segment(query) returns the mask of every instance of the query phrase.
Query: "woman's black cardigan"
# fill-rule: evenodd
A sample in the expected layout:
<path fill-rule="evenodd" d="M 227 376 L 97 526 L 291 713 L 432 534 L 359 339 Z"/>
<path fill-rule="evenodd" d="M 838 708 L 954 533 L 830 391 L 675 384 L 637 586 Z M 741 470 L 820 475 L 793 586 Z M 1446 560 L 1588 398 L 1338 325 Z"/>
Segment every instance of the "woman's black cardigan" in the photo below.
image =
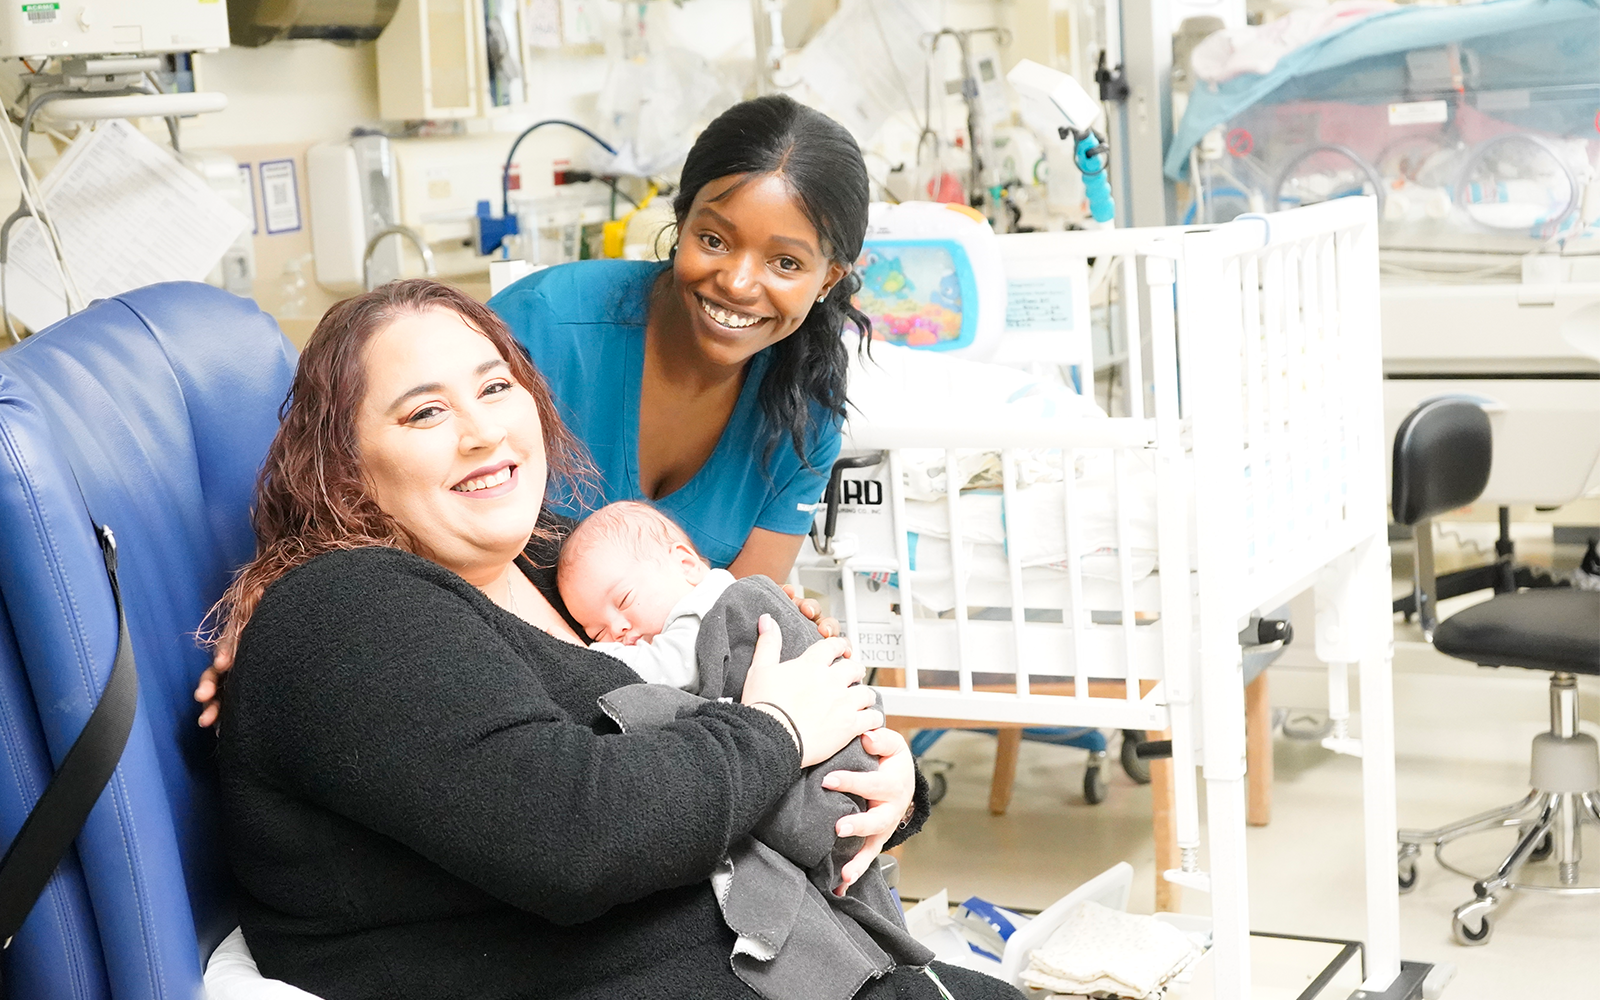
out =
<path fill-rule="evenodd" d="M 732 938 L 719 916 L 708 877 L 733 840 L 746 834 L 799 774 L 799 758 L 785 729 L 768 714 L 713 702 L 665 729 L 621 736 L 596 705 L 598 695 L 638 678 L 616 659 L 562 642 L 502 611 L 463 579 L 431 562 L 393 549 L 366 548 L 318 556 L 270 586 L 243 635 L 223 704 L 219 751 L 229 857 L 243 892 L 241 925 L 261 971 L 327 998 L 493 998 L 754 997 L 729 969 Z M 915 830 L 927 812 L 921 777 Z"/>

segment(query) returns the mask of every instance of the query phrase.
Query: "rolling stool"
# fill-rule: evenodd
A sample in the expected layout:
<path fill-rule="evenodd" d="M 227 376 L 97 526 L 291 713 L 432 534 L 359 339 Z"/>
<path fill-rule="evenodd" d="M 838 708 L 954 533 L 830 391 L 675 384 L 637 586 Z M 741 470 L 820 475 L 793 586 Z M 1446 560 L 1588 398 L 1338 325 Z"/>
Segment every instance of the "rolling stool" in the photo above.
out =
<path fill-rule="evenodd" d="M 1520 890 L 1565 894 L 1600 894 L 1600 885 L 1580 886 L 1581 828 L 1585 822 L 1600 824 L 1600 748 L 1593 737 L 1579 732 L 1576 674 L 1600 674 L 1600 593 L 1561 588 L 1502 594 L 1458 613 L 1433 627 L 1431 639 L 1438 651 L 1485 666 L 1511 666 L 1550 671 L 1551 729 L 1533 739 L 1530 793 L 1519 802 L 1432 830 L 1399 832 L 1399 882 L 1402 893 L 1415 887 L 1420 846 L 1430 842 L 1442 867 L 1474 880 L 1475 898 L 1454 910 L 1451 931 L 1460 945 L 1484 945 L 1492 933 L 1491 915 L 1507 891 Z M 1476 500 L 1487 482 L 1492 452 L 1489 419 L 1475 402 L 1455 397 L 1425 401 L 1400 424 L 1394 444 L 1393 511 L 1396 522 L 1415 527 L 1418 540 L 1417 589 L 1425 626 L 1431 623 L 1434 606 L 1431 565 L 1424 566 L 1432 517 Z M 1441 856 L 1445 844 L 1464 836 L 1513 826 L 1520 830 L 1516 845 L 1490 876 L 1481 878 L 1454 867 Z M 1558 864 L 1559 886 L 1530 885 L 1514 881 L 1523 865 L 1553 856 Z"/>

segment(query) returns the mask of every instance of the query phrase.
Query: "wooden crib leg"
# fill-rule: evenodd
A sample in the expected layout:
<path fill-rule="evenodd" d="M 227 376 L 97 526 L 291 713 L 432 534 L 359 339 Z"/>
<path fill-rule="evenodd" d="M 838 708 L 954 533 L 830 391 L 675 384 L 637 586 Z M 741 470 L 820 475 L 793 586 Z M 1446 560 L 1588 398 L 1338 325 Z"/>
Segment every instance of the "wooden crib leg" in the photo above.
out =
<path fill-rule="evenodd" d="M 1246 754 L 1247 772 L 1247 822 L 1249 826 L 1264 827 L 1270 823 L 1272 800 L 1273 766 L 1271 711 L 1267 671 L 1263 670 L 1245 689 Z"/>
<path fill-rule="evenodd" d="M 1153 807 L 1153 835 L 1155 851 L 1155 911 L 1160 912 L 1179 912 L 1181 904 L 1181 887 L 1167 881 L 1163 876 L 1164 871 L 1181 867 L 1176 833 L 1174 777 L 1171 758 L 1150 760 L 1151 788 Z M 1146 738 L 1152 741 L 1171 739 L 1170 731 L 1149 731 Z"/>
<path fill-rule="evenodd" d="M 1022 735 L 1021 727 L 999 728 L 997 735 L 997 744 L 995 764 L 991 782 L 989 809 L 992 815 L 1000 816 L 1006 814 L 1013 792 Z"/>

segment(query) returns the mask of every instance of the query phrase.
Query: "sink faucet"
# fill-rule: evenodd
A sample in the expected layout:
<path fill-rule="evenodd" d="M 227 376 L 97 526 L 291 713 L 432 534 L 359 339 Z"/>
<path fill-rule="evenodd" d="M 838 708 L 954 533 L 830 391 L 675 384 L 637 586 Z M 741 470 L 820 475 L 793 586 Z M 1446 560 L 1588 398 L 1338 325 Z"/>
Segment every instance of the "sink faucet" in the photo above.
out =
<path fill-rule="evenodd" d="M 417 231 L 410 227 L 398 224 L 389 226 L 381 230 L 370 239 L 364 252 L 362 264 L 364 289 L 370 291 L 374 287 L 371 278 L 371 259 L 381 241 L 390 236 L 400 236 L 410 240 L 417 249 L 422 259 L 426 276 L 433 277 L 437 274 L 433 253 Z"/>

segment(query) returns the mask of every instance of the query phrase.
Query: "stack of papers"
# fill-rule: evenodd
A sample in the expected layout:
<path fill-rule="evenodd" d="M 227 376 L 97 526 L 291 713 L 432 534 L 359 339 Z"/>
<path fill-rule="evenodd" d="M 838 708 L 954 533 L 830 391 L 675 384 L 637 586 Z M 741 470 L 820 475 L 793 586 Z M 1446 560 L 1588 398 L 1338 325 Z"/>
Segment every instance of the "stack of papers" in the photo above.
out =
<path fill-rule="evenodd" d="M 87 303 L 151 284 L 177 280 L 202 281 L 249 222 L 168 149 L 153 142 L 125 120 L 105 121 L 81 132 L 40 186 L 44 203 L 59 232 L 66 265 Z M 13 227 L 5 276 L 10 311 L 34 332 L 68 315 L 66 298 L 47 235 L 37 221 L 28 217 Z"/>

